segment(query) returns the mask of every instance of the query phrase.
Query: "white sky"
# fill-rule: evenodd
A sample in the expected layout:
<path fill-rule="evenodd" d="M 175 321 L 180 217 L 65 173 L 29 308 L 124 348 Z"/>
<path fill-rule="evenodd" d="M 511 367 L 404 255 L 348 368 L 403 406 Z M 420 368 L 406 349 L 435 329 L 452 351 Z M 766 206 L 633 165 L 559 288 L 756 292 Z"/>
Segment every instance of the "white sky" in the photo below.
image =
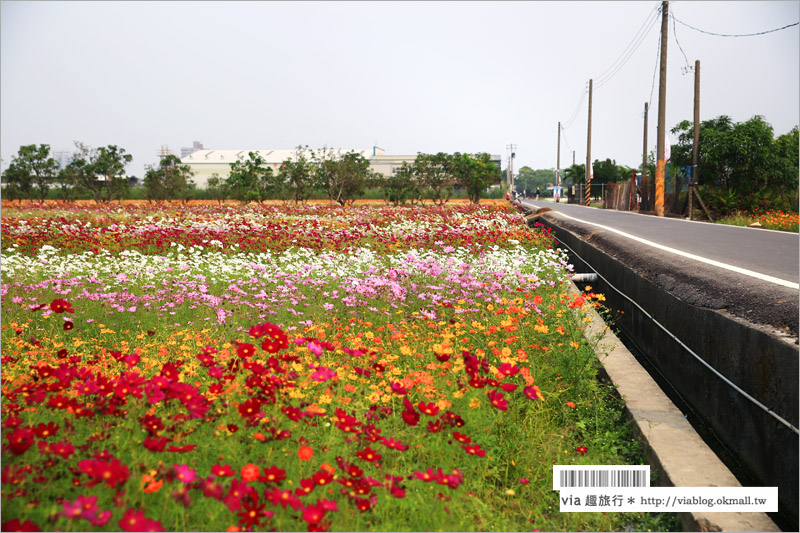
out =
<path fill-rule="evenodd" d="M 54 150 L 72 150 L 74 139 L 95 146 L 116 144 L 134 155 L 127 174 L 143 176 L 143 165 L 156 163 L 162 143 L 179 155 L 181 147 L 201 140 L 207 149 L 288 149 L 299 146 L 365 149 L 376 143 L 390 154 L 485 151 L 502 155 L 505 167 L 509 143 L 517 144 L 515 167 L 555 168 L 558 122 L 568 125 L 562 138 L 561 167 L 586 159 L 587 97 L 577 107 L 588 80 L 594 78 L 592 160 L 610 158 L 631 167 L 641 164 L 644 102 L 651 101 L 648 150 L 655 150 L 658 82 L 652 92 L 660 25 L 655 2 L 47 2 L 3 1 L 0 5 L 0 155 L 4 169 L 22 144 L 46 143 Z M 798 124 L 800 93 L 799 26 L 757 37 L 715 37 L 669 22 L 666 122 L 668 129 L 693 115 L 693 74 L 681 74 L 685 63 L 674 32 L 691 65 L 701 60 L 701 121 L 725 114 L 740 122 L 762 114 L 780 135 Z M 672 1 L 669 10 L 680 20 L 705 31 L 728 34 L 755 33 L 800 21 L 800 3 L 784 1 L 724 2 Z M 650 15 L 655 22 L 631 57 L 612 78 L 607 72 L 633 42 Z"/>

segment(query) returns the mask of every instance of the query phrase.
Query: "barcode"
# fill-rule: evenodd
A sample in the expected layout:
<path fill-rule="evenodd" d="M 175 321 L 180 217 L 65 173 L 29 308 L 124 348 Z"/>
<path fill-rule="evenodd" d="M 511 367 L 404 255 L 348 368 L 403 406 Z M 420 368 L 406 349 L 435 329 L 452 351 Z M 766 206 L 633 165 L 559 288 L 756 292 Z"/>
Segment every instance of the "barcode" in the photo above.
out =
<path fill-rule="evenodd" d="M 565 465 L 553 465 L 553 489 L 589 487 L 650 487 L 650 470 L 649 465 L 620 466 L 594 465 L 569 466 Z"/>

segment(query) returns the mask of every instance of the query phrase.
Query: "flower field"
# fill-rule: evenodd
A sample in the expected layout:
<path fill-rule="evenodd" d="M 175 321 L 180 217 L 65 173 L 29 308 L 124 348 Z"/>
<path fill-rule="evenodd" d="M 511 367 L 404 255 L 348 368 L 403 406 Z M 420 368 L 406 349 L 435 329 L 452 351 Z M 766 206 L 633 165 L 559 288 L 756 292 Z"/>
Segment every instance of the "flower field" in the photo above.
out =
<path fill-rule="evenodd" d="M 459 204 L 443 208 L 201 205 L 156 208 L 143 204 L 2 207 L 2 530 L 211 531 L 661 530 L 678 526 L 672 515 L 604 513 L 560 513 L 551 478 L 553 464 L 636 464 L 644 461 L 611 389 L 596 380 L 595 353 L 582 334 L 583 310 L 602 301 L 601 295 L 567 296 L 571 266 L 546 233 L 529 229 L 521 216 L 504 203 Z"/>

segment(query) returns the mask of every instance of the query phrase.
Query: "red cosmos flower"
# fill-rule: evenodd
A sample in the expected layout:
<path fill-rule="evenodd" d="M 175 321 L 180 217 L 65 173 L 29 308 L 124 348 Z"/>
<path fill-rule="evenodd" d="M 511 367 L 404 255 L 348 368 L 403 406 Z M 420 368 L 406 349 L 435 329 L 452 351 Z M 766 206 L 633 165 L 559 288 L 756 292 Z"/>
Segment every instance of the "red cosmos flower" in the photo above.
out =
<path fill-rule="evenodd" d="M 318 505 L 312 505 L 305 508 L 302 514 L 302 519 L 310 525 L 315 525 L 320 523 L 324 517 L 326 511 L 322 506 Z"/>
<path fill-rule="evenodd" d="M 534 385 L 524 387 L 523 392 L 525 396 L 532 400 L 540 400 L 544 401 L 544 398 L 538 386 Z"/>
<path fill-rule="evenodd" d="M 320 470 L 314 473 L 312 477 L 312 481 L 318 486 L 323 486 L 329 484 L 333 481 L 333 474 L 328 471 L 324 470 Z"/>
<path fill-rule="evenodd" d="M 300 482 L 300 487 L 295 490 L 295 496 L 305 496 L 311 493 L 315 489 L 317 485 L 312 478 L 301 478 L 299 484 Z"/>
<path fill-rule="evenodd" d="M 51 452 L 67 460 L 75 451 L 75 447 L 71 442 L 67 441 L 60 442 L 54 443 L 49 446 Z"/>
<path fill-rule="evenodd" d="M 36 436 L 40 438 L 45 439 L 50 437 L 55 436 L 59 429 L 59 427 L 53 422 L 46 423 L 48 424 L 41 423 L 36 426 L 33 430 Z"/>
<path fill-rule="evenodd" d="M 143 443 L 143 446 L 150 451 L 155 452 L 163 452 L 168 442 L 171 441 L 171 438 L 163 436 L 157 436 L 155 437 L 146 437 Z"/>
<path fill-rule="evenodd" d="M 390 386 L 393 393 L 402 396 L 407 394 L 408 390 L 404 387 L 403 387 L 402 383 L 392 381 L 394 382 L 390 382 Z"/>
<path fill-rule="evenodd" d="M 465 450 L 468 454 L 473 455 L 480 457 L 484 457 L 486 453 L 477 443 L 473 445 L 462 445 L 461 448 Z"/>
<path fill-rule="evenodd" d="M 576 448 L 576 452 L 581 454 L 582 455 L 583 455 L 589 450 L 584 446 L 580 446 Z"/>
<path fill-rule="evenodd" d="M 257 500 L 257 493 L 253 492 L 255 501 L 251 502 L 249 499 L 243 502 L 243 510 L 238 513 L 239 519 L 239 524 L 246 528 L 250 528 L 254 525 L 260 525 L 261 518 L 265 517 L 268 518 L 275 514 L 271 511 L 265 511 L 266 505 L 263 503 L 259 504 Z"/>
<path fill-rule="evenodd" d="M 224 464 L 226 465 L 220 465 L 218 464 L 211 467 L 211 473 L 216 476 L 223 477 L 231 477 L 235 475 L 235 472 L 231 469 L 230 465 Z"/>
<path fill-rule="evenodd" d="M 369 500 L 365 498 L 354 497 L 352 500 L 355 504 L 357 508 L 360 512 L 364 512 L 370 510 L 371 504 Z"/>
<path fill-rule="evenodd" d="M 493 390 L 488 391 L 487 395 L 492 405 L 499 410 L 504 411 L 508 409 L 508 403 L 504 396 L 502 392 L 493 389 Z"/>
<path fill-rule="evenodd" d="M 50 304 L 51 310 L 55 313 L 61 313 L 65 312 L 74 313 L 74 311 L 71 307 L 71 303 L 67 302 L 67 301 L 59 298 L 55 298 Z"/>
<path fill-rule="evenodd" d="M 183 446 L 178 447 L 174 446 L 169 446 L 166 451 L 168 452 L 175 453 L 189 452 L 194 450 L 196 446 L 195 444 L 188 444 Z"/>
<path fill-rule="evenodd" d="M 119 526 L 123 531 L 132 532 L 161 531 L 165 531 L 160 522 L 146 518 L 143 511 L 129 508 L 123 515 L 119 522 Z"/>
<path fill-rule="evenodd" d="M 401 442 L 395 440 L 391 437 L 387 438 L 381 438 L 380 443 L 389 448 L 394 449 L 401 451 L 405 451 L 409 449 L 409 445 L 405 445 Z"/>
<path fill-rule="evenodd" d="M 440 409 L 435 403 L 431 402 L 426 403 L 421 401 L 417 406 L 419 411 L 429 416 L 434 416 L 439 413 Z"/>
<path fill-rule="evenodd" d="M 237 354 L 240 358 L 244 359 L 248 359 L 256 353 L 256 348 L 254 345 L 247 343 L 239 343 L 237 346 Z"/>
<path fill-rule="evenodd" d="M 66 320 L 68 321 L 64 321 L 63 326 L 63 330 L 68 331 L 73 329 L 74 327 L 74 323 L 70 320 Z"/>
<path fill-rule="evenodd" d="M 289 490 L 284 491 L 276 487 L 271 490 L 267 490 L 265 493 L 265 497 L 274 505 L 280 505 L 285 509 L 287 505 L 291 506 L 295 511 L 303 507 L 302 501 Z"/>
<path fill-rule="evenodd" d="M 34 431 L 28 427 L 21 427 L 14 430 L 8 437 L 10 450 L 16 455 L 20 455 L 28 450 L 34 444 Z"/>
<path fill-rule="evenodd" d="M 453 432 L 452 434 L 454 438 L 454 439 L 463 444 L 471 444 L 471 438 L 466 435 L 462 434 L 458 432 Z"/>
<path fill-rule="evenodd" d="M 576 407 L 575 403 L 571 401 L 567 401 L 569 402 L 566 402 L 566 405 L 572 409 L 575 409 Z"/>
<path fill-rule="evenodd" d="M 374 450 L 373 451 L 370 447 L 366 447 L 365 449 L 356 453 L 357 457 L 369 462 L 374 462 L 379 461 L 383 456 L 379 454 Z"/>
<path fill-rule="evenodd" d="M 442 362 L 446 362 L 451 358 L 450 354 L 443 354 L 435 353 L 435 356 L 438 361 Z"/>
<path fill-rule="evenodd" d="M 119 484 L 124 484 L 130 476 L 128 467 L 115 458 L 109 461 L 99 460 L 83 460 L 78 463 L 78 469 L 93 478 L 92 484 L 103 482 L 109 487 L 114 488 Z"/>
<path fill-rule="evenodd" d="M 241 501 L 247 496 L 255 490 L 253 488 L 248 486 L 246 482 L 235 479 L 232 479 L 230 488 L 228 493 L 223 500 L 223 501 L 231 512 L 235 511 L 241 508 Z"/>
<path fill-rule="evenodd" d="M 441 432 L 442 428 L 443 430 L 443 425 L 441 419 L 434 421 L 429 421 L 427 425 L 427 429 L 429 433 L 436 433 Z"/>
<path fill-rule="evenodd" d="M 2 531 L 17 532 L 37 532 L 42 531 L 37 524 L 31 521 L 27 520 L 22 522 L 18 519 L 12 519 L 2 523 Z"/>
<path fill-rule="evenodd" d="M 260 412 L 261 403 L 258 399 L 252 398 L 240 404 L 238 408 L 240 415 L 244 418 L 249 418 L 255 415 Z"/>
<path fill-rule="evenodd" d="M 216 482 L 214 476 L 210 476 L 200 481 L 200 486 L 206 498 L 213 498 L 221 501 L 223 497 L 223 489 L 222 485 Z"/>
<path fill-rule="evenodd" d="M 274 465 L 267 468 L 265 468 L 262 473 L 258 480 L 258 481 L 266 483 L 271 483 L 280 484 L 286 477 L 286 470 L 280 468 Z"/>
<path fill-rule="evenodd" d="M 413 478 L 426 482 L 430 482 L 434 480 L 436 476 L 433 468 L 429 468 L 427 471 L 423 472 L 419 471 L 415 471 L 412 475 Z"/>
<path fill-rule="evenodd" d="M 260 473 L 260 469 L 257 465 L 250 463 L 241 468 L 241 477 L 244 481 L 248 482 L 258 480 Z"/>
<path fill-rule="evenodd" d="M 154 415 L 148 414 L 138 420 L 142 425 L 146 431 L 152 435 L 165 428 L 160 417 Z"/>

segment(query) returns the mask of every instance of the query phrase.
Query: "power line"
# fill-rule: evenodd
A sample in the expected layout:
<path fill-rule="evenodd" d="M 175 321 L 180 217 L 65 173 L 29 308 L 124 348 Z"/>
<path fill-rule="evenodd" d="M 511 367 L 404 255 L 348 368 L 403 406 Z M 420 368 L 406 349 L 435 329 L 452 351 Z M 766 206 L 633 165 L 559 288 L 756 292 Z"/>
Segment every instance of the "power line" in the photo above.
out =
<path fill-rule="evenodd" d="M 659 39 L 658 43 L 657 56 L 654 68 L 653 78 L 651 88 L 651 92 L 648 101 L 648 107 L 652 101 L 653 94 L 656 77 L 656 74 L 658 70 L 658 66 L 660 61 L 660 42 L 663 37 L 663 32 Z"/>
<path fill-rule="evenodd" d="M 678 19 L 671 14 L 670 15 L 674 20 L 689 28 L 702 33 L 714 36 L 727 37 L 747 37 L 763 35 L 783 30 L 800 24 L 800 22 L 797 22 L 778 28 L 761 32 L 745 34 L 724 34 L 705 31 L 690 25 Z"/>
<path fill-rule="evenodd" d="M 599 76 L 596 77 L 599 86 L 611 79 L 628 60 L 638 47 L 644 37 L 651 30 L 654 21 L 658 19 L 658 12 L 657 8 L 659 4 L 656 3 L 651 11 L 647 16 L 645 20 L 636 33 L 631 41 L 611 66 Z M 606 76 L 610 71 L 614 72 Z"/>
<path fill-rule="evenodd" d="M 587 92 L 587 87 L 585 86 L 583 92 L 582 90 L 581 96 L 577 105 L 566 124 L 562 126 L 562 129 L 570 127 L 576 118 L 580 109 L 584 99 Z"/>
<path fill-rule="evenodd" d="M 571 147 L 567 140 L 565 131 L 563 125 L 562 125 L 561 129 L 563 137 L 564 137 L 565 144 L 566 144 L 569 151 L 572 151 Z"/>
<path fill-rule="evenodd" d="M 682 68 L 683 74 L 685 74 L 692 71 L 694 69 L 689 64 L 688 59 L 677 37 L 677 33 L 675 23 L 675 18 L 673 17 L 673 34 L 677 44 L 684 58 L 685 62 L 685 66 Z"/>
<path fill-rule="evenodd" d="M 635 43 L 632 48 L 626 50 L 615 63 L 616 66 L 612 66 L 607 72 L 612 69 L 611 73 L 605 76 L 605 72 L 598 80 L 597 87 L 601 87 L 613 78 L 624 66 L 638 49 L 655 24 L 657 23 L 659 18 L 658 11 L 654 11 L 654 13 L 650 15 L 645 23 L 650 22 L 646 29 L 642 33 L 642 29 L 638 32 L 631 44 Z M 617 64 L 616 63 L 624 56 L 624 58 L 621 63 Z"/>

